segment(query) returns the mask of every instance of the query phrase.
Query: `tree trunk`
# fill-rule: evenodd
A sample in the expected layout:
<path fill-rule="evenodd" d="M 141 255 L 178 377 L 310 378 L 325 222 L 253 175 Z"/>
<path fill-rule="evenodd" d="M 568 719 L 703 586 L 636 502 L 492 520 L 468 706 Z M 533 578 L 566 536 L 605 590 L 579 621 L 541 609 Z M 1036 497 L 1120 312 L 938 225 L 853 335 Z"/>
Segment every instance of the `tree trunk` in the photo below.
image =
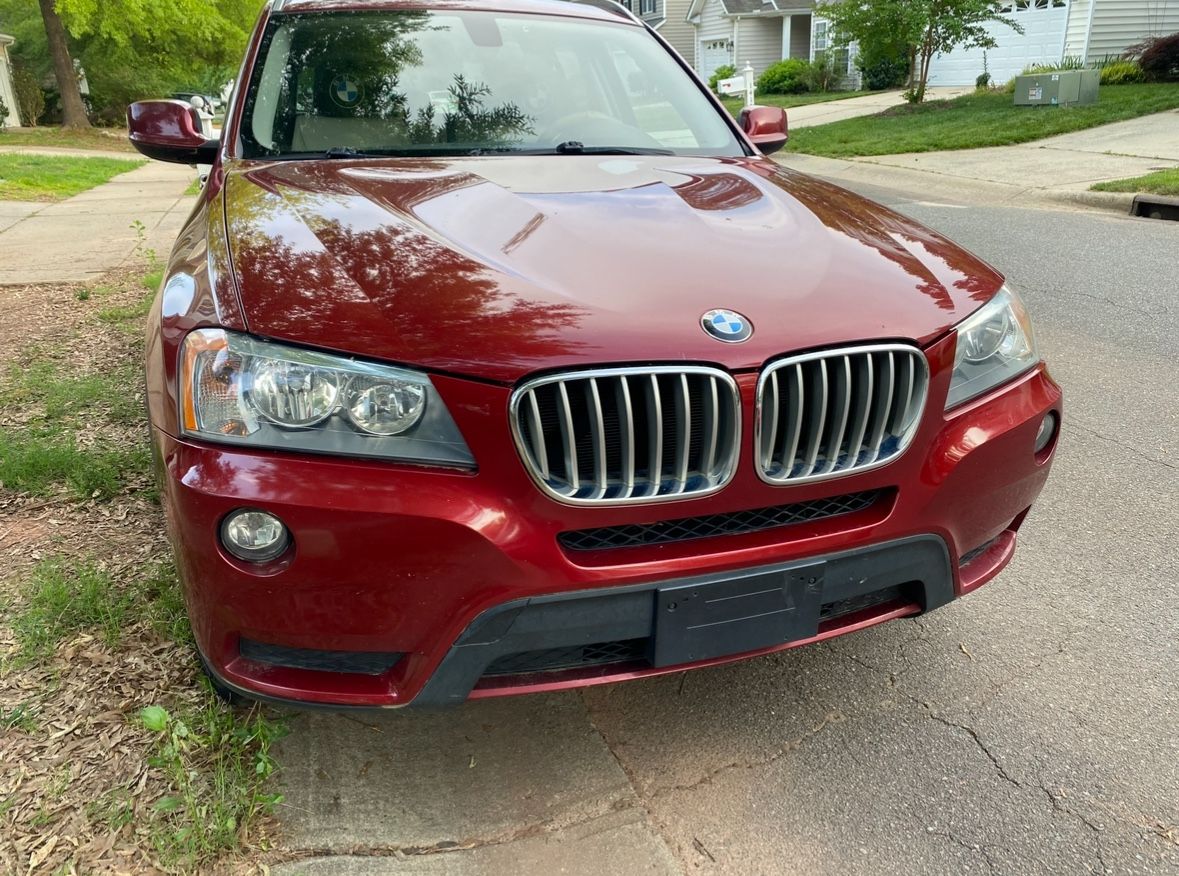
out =
<path fill-rule="evenodd" d="M 917 66 L 918 48 L 915 46 L 910 46 L 908 55 L 909 65 L 909 71 L 907 85 L 907 89 L 911 91 L 915 90 L 918 79 L 918 70 Z"/>
<path fill-rule="evenodd" d="M 934 53 L 933 35 L 931 31 L 926 33 L 926 38 L 921 48 L 919 80 L 915 92 L 914 103 L 920 103 L 924 100 L 932 57 Z"/>
<path fill-rule="evenodd" d="M 63 114 L 63 126 L 69 128 L 82 128 L 91 127 L 83 101 L 73 60 L 70 54 L 65 30 L 55 8 L 55 0 L 39 0 L 40 7 L 47 37 L 48 46 L 61 99 Z"/>

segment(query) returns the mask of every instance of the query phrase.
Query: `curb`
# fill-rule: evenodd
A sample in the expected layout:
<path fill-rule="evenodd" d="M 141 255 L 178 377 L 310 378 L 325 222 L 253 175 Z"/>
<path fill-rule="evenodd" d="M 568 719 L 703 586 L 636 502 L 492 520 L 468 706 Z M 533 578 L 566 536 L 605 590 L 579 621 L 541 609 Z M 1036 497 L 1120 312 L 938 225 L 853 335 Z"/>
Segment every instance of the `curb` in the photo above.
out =
<path fill-rule="evenodd" d="M 1071 206 L 1079 206 L 1118 213 L 1124 215 L 1131 215 L 1131 207 L 1135 197 L 1134 193 L 1119 193 L 1082 190 L 1048 190 L 1039 190 L 1046 201 Z"/>
<path fill-rule="evenodd" d="M 989 180 L 946 175 L 913 168 L 899 167 L 858 159 L 832 159 L 800 153 L 788 153 L 776 159 L 785 166 L 803 173 L 822 177 L 843 185 L 860 184 L 880 187 L 914 199 L 944 200 L 970 206 L 999 206 L 1028 207 L 1036 205 L 1064 208 L 1098 210 L 1129 215 L 1134 195 L 1130 193 L 1097 192 L 1081 189 L 1025 187 Z"/>

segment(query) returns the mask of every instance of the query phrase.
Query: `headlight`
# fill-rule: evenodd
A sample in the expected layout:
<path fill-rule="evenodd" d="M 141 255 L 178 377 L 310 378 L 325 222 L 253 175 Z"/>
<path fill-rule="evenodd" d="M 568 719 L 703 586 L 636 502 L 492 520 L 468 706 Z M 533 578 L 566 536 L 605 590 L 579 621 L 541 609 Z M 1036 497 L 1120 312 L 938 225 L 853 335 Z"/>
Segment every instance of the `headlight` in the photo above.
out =
<path fill-rule="evenodd" d="M 957 326 L 957 343 L 954 367 L 946 405 L 948 409 L 977 396 L 1023 373 L 1039 362 L 1030 319 L 1021 301 L 1011 290 L 1004 286 L 986 305 Z"/>
<path fill-rule="evenodd" d="M 416 461 L 464 467 L 475 465 L 469 450 L 428 376 L 417 372 L 282 345 L 219 329 L 203 329 L 191 332 L 182 344 L 180 384 L 181 418 L 184 433 L 208 440 L 250 446 Z"/>

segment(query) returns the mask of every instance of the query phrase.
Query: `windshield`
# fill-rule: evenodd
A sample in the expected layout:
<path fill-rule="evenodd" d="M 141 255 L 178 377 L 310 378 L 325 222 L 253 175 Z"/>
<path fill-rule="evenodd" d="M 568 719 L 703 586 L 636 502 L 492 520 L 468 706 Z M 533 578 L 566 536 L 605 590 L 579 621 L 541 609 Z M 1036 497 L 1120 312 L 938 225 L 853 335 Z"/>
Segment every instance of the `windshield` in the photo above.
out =
<path fill-rule="evenodd" d="M 639 26 L 562 17 L 489 12 L 380 11 L 277 15 L 267 29 L 246 100 L 242 129 L 244 155 L 252 158 L 363 154 L 426 155 L 519 152 L 539 153 L 622 152 L 733 156 L 746 154 L 734 134 L 696 84 L 661 45 Z"/>

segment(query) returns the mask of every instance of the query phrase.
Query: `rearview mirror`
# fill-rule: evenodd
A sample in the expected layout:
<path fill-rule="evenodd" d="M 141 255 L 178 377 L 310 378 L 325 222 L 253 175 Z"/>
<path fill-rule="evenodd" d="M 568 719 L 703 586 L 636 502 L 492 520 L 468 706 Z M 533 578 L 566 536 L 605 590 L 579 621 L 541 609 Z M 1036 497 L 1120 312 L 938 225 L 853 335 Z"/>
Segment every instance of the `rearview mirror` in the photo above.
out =
<path fill-rule="evenodd" d="M 150 100 L 134 103 L 128 109 L 129 140 L 139 152 L 152 159 L 185 164 L 214 164 L 220 140 L 207 138 L 202 130 L 202 123 L 194 107 L 185 102 L 177 100 Z"/>
<path fill-rule="evenodd" d="M 770 154 L 784 147 L 789 137 L 786 111 L 781 107 L 751 106 L 742 109 L 739 116 L 739 124 L 751 141 L 765 154 Z"/>

